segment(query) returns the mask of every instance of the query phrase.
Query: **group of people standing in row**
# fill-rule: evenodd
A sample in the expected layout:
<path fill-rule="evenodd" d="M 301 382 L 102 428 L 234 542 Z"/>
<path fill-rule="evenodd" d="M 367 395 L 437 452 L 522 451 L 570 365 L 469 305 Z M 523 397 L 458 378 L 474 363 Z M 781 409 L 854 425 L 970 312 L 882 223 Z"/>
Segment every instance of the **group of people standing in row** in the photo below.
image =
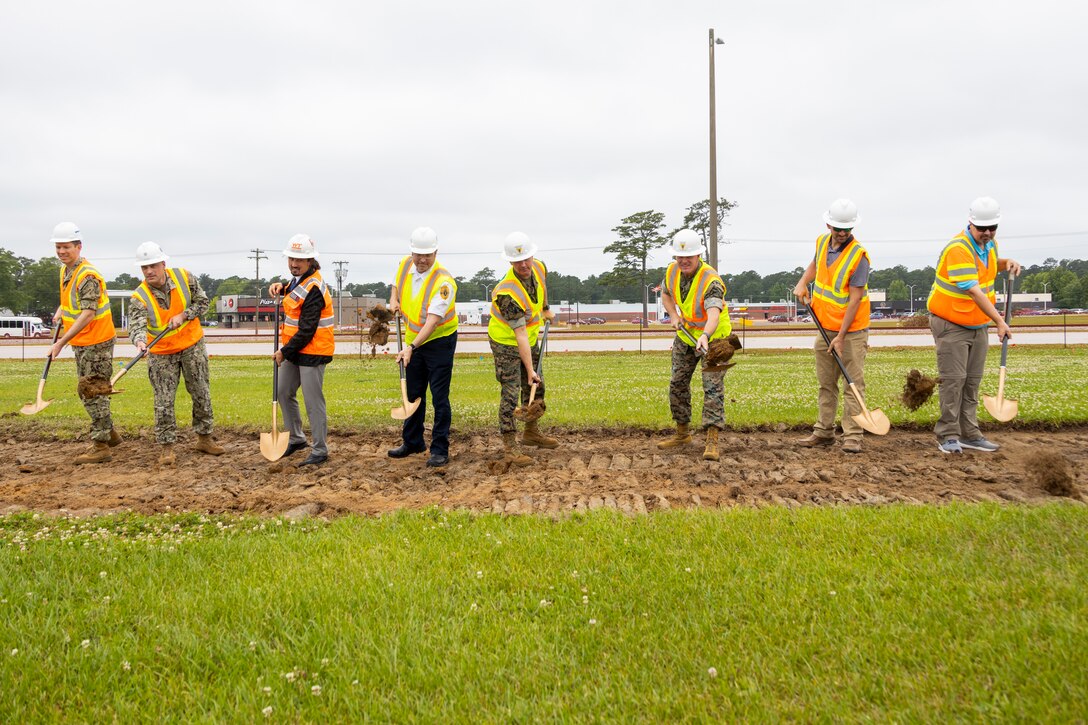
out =
<path fill-rule="evenodd" d="M 1016 260 L 999 258 L 995 238 L 1001 210 L 995 200 L 982 196 L 970 206 L 967 225 L 941 251 L 928 304 L 940 378 L 940 417 L 934 430 L 942 453 L 998 450 L 978 429 L 978 396 L 988 347 L 987 326 L 993 321 L 1000 340 L 1012 334 L 994 305 L 997 271 L 1021 272 Z M 798 442 L 805 447 L 833 446 L 840 394 L 843 398 L 842 451 L 862 452 L 863 429 L 853 420 L 861 405 L 838 384 L 842 374 L 832 355 L 837 354 L 862 395 L 870 316 L 867 286 L 871 258 L 852 232 L 860 219 L 854 202 L 840 198 L 823 214 L 827 231 L 816 240 L 815 254 L 793 291 L 827 330 L 830 340 L 815 339 L 818 415 L 811 435 Z M 168 257 L 155 242 L 146 242 L 137 249 L 136 264 L 144 275 L 130 306 L 129 338 L 139 351 L 148 353 L 161 465 L 174 465 L 177 434 L 174 404 L 180 377 L 192 399 L 196 450 L 215 457 L 226 451 L 214 441 L 207 354 L 200 320 L 210 304 L 195 275 L 183 268 L 166 266 Z M 438 238 L 433 228 L 419 227 L 410 236 L 409 251 L 396 268 L 388 308 L 406 322 L 405 345 L 395 359 L 404 366 L 407 396 L 422 403 L 403 423 L 401 444 L 387 451 L 392 458 L 428 453 L 427 467 L 448 465 L 452 414 L 449 393 L 457 341 L 456 280 L 437 260 Z M 282 298 L 284 317 L 280 330 L 283 345 L 274 353 L 278 369 L 277 396 L 289 437 L 287 456 L 310 449 L 298 466 L 318 466 L 329 459 L 323 373 L 335 354 L 333 300 L 321 274 L 315 242 L 304 234 L 292 236 L 283 252 L 292 279 L 270 285 L 269 294 Z M 543 324 L 554 319 L 547 296 L 547 268 L 527 234 L 515 231 L 505 239 L 502 257 L 511 265 L 492 292 L 488 335 L 501 392 L 497 417 L 505 454 L 514 466 L 532 464 L 524 446 L 555 449 L 560 442 L 540 430 L 537 419 L 526 422 L 519 438 L 515 409 L 528 404 L 532 385 L 542 403 L 547 389 L 538 371 Z M 672 258 L 662 281 L 662 301 L 676 332 L 672 347 L 669 404 L 676 431 L 657 445 L 662 450 L 691 444 L 691 378 L 711 342 L 731 335 L 725 285 L 717 271 L 701 259 L 706 251 L 699 233 L 683 228 L 671 238 Z M 48 354 L 55 360 L 65 345 L 73 346 L 79 378 L 111 378 L 115 333 L 104 278 L 83 256 L 79 227 L 69 221 L 56 226 L 52 239 L 60 262 L 60 305 L 53 320 L 61 326 Z M 718 434 L 725 426 L 723 369 L 702 369 L 704 460 L 718 461 Z M 91 448 L 74 459 L 78 464 L 111 461 L 111 449 L 122 442 L 112 423 L 108 394 L 82 398 L 91 420 Z M 430 445 L 424 440 L 427 391 L 434 411 Z M 297 394 L 301 387 L 312 439 L 305 437 Z"/>

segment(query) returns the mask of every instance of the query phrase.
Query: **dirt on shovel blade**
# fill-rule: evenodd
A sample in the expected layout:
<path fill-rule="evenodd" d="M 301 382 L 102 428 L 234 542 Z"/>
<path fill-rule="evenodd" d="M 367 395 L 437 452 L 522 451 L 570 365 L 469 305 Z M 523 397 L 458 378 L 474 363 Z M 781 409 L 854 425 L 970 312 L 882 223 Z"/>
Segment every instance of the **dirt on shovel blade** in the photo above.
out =
<path fill-rule="evenodd" d="M 929 377 L 924 375 L 917 369 L 913 369 L 907 374 L 901 399 L 907 409 L 913 411 L 917 410 L 931 398 L 936 387 L 940 383 L 939 379 Z"/>
<path fill-rule="evenodd" d="M 84 400 L 100 396 L 112 394 L 114 392 L 109 379 L 98 376 L 86 376 L 80 378 L 77 385 L 77 392 L 80 398 Z"/>
<path fill-rule="evenodd" d="M 1071 473 L 1068 459 L 1059 452 L 1051 450 L 1042 450 L 1028 456 L 1025 460 L 1025 468 L 1044 490 L 1053 495 L 1072 497 L 1077 495 L 1078 491 Z"/>
<path fill-rule="evenodd" d="M 518 407 L 514 412 L 514 417 L 518 420 L 525 422 L 531 422 L 539 419 L 544 415 L 546 408 L 544 399 L 537 398 L 528 407 Z"/>

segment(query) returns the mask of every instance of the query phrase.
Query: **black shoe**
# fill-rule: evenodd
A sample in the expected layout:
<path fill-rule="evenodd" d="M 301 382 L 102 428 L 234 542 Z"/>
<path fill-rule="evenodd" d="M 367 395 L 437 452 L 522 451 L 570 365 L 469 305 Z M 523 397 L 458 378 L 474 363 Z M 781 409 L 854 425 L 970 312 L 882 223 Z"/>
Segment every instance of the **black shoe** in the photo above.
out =
<path fill-rule="evenodd" d="M 409 455 L 424 452 L 426 449 L 422 447 L 420 448 L 412 448 L 403 442 L 401 445 L 388 451 L 387 455 L 392 458 L 403 458 Z"/>
<path fill-rule="evenodd" d="M 284 457 L 290 456 L 294 453 L 309 447 L 309 444 L 304 441 L 297 443 L 289 443 L 289 444 L 283 456 Z"/>
<path fill-rule="evenodd" d="M 310 465 L 318 465 L 328 461 L 328 456 L 316 454 L 311 452 L 311 454 L 304 460 L 298 464 L 299 468 Z"/>
<path fill-rule="evenodd" d="M 431 467 L 441 467 L 448 464 L 448 456 L 440 454 L 431 454 L 426 462 L 426 466 Z"/>

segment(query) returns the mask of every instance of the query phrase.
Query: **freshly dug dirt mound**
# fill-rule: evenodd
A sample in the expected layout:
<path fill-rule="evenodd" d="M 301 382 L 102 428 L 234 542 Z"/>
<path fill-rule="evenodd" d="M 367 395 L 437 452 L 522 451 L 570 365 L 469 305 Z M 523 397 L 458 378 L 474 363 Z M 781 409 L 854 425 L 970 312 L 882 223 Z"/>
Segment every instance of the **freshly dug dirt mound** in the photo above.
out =
<path fill-rule="evenodd" d="M 192 432 L 182 430 L 175 467 L 158 468 L 159 449 L 149 434 L 127 434 L 109 463 L 76 467 L 70 460 L 86 441 L 60 441 L 14 427 L 0 434 L 0 512 L 26 510 L 88 514 L 130 510 L 145 513 L 185 510 L 269 514 L 315 509 L 323 515 L 368 514 L 433 506 L 505 513 L 544 513 L 552 516 L 604 507 L 634 514 L 663 509 L 700 507 L 925 504 L 955 501 L 1054 502 L 1052 475 L 1058 459 L 1064 462 L 1062 480 L 1074 486 L 1088 465 L 1088 426 L 1048 431 L 1049 463 L 1024 465 L 1039 443 L 1037 431 L 993 429 L 987 435 L 1003 446 L 998 453 L 940 454 L 932 433 L 895 430 L 885 437 L 866 436 L 862 455 L 844 454 L 837 445 L 824 449 L 803 449 L 793 443 L 803 432 L 723 432 L 720 437 L 721 461 L 702 461 L 703 434 L 696 434 L 694 443 L 662 453 L 655 446 L 668 432 L 630 429 L 545 430 L 560 439 L 559 449 L 526 451 L 537 463 L 524 469 L 504 464 L 501 440 L 497 434 L 452 434 L 451 460 L 446 468 L 427 469 L 424 454 L 391 460 L 385 452 L 400 443 L 399 429 L 331 435 L 329 462 L 317 468 L 297 469 L 305 451 L 270 464 L 259 453 L 259 434 L 220 430 L 215 435 L 228 454 L 216 458 L 195 451 Z M 1075 490 L 1067 501 L 1084 503 Z"/>
<path fill-rule="evenodd" d="M 1042 450 L 1028 456 L 1025 461 L 1026 469 L 1043 489 L 1054 496 L 1074 496 L 1077 491 L 1067 458 L 1059 452 L 1054 450 Z"/>
<path fill-rule="evenodd" d="M 907 375 L 902 394 L 901 400 L 907 409 L 913 411 L 918 409 L 929 400 L 940 380 L 926 376 L 916 369 L 912 369 Z"/>

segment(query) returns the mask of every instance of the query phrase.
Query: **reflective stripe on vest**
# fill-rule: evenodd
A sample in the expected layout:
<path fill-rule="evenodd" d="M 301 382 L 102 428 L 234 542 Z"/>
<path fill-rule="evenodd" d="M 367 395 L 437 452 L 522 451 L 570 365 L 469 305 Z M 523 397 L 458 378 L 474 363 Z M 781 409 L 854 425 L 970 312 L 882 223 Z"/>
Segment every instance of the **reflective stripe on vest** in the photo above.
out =
<path fill-rule="evenodd" d="M 309 343 L 298 351 L 300 354 L 330 356 L 334 354 L 335 347 L 334 326 L 335 322 L 333 305 L 330 290 L 317 271 L 300 282 L 283 300 L 284 320 L 281 329 L 282 342 L 284 346 L 298 332 L 301 309 L 311 289 L 316 287 L 321 293 L 324 299 L 324 304 L 318 324 L 313 337 Z"/>
<path fill-rule="evenodd" d="M 540 328 L 543 308 L 547 301 L 546 281 L 547 273 L 546 266 L 539 259 L 533 259 L 531 272 L 537 284 L 537 302 L 532 302 L 525 288 L 516 275 L 512 266 L 492 292 L 488 336 L 497 343 L 512 346 L 517 345 L 515 332 L 502 317 L 495 300 L 502 294 L 511 296 L 526 313 L 526 328 L 530 347 L 535 345 Z"/>
<path fill-rule="evenodd" d="M 433 297 L 438 286 L 444 283 L 448 284 L 452 291 L 453 298 L 446 313 L 429 336 L 427 340 L 438 339 L 452 334 L 459 329 L 455 306 L 457 285 L 452 276 L 436 263 L 428 271 L 421 284 L 419 293 L 413 289 L 412 256 L 402 259 L 397 275 L 397 287 L 401 311 L 406 320 L 408 329 L 405 335 L 407 343 L 411 344 L 425 325 L 430 301 Z"/>
<path fill-rule="evenodd" d="M 985 262 L 980 258 L 964 230 L 951 240 L 942 252 L 936 268 L 934 283 L 927 301 L 927 307 L 931 313 L 948 321 L 962 326 L 975 327 L 988 324 L 990 319 L 974 300 L 969 291 L 957 287 L 956 282 L 970 279 L 977 276 L 979 287 L 993 305 L 996 299 L 995 284 L 997 273 L 997 252 L 996 243 Z M 949 257 L 952 250 L 960 250 L 970 255 L 971 262 L 950 262 Z"/>
<path fill-rule="evenodd" d="M 64 282 L 66 268 L 62 266 L 60 270 L 60 286 L 61 320 L 65 334 L 81 313 L 78 289 L 88 276 L 94 277 L 99 282 L 99 297 L 93 319 L 79 331 L 68 343 L 74 347 L 83 347 L 106 341 L 116 336 L 116 331 L 113 325 L 112 312 L 104 279 L 99 271 L 85 260 L 81 259 L 74 270 L 67 286 Z"/>
<path fill-rule="evenodd" d="M 166 268 L 166 274 L 174 285 L 169 294 L 170 307 L 165 310 L 161 308 L 146 281 L 142 282 L 134 293 L 132 298 L 141 301 L 147 310 L 148 318 L 148 333 L 152 338 L 167 329 L 170 319 L 186 310 L 191 303 L 190 272 L 180 268 Z M 166 333 L 148 352 L 163 355 L 176 353 L 191 347 L 203 337 L 203 331 L 199 319 L 194 318 L 181 326 Z"/>
<path fill-rule="evenodd" d="M 817 238 L 816 273 L 812 297 L 812 309 L 827 330 L 837 332 L 841 329 L 849 299 L 849 281 L 863 258 L 869 259 L 866 251 L 853 237 L 841 251 L 834 264 L 829 266 L 827 262 L 827 257 L 830 247 L 831 234 L 829 233 Z M 863 290 L 862 299 L 847 333 L 869 328 L 871 305 L 866 284 Z"/>
<path fill-rule="evenodd" d="M 681 276 L 678 264 L 673 260 L 666 269 L 666 288 L 672 297 L 683 322 L 693 337 L 697 339 L 703 332 L 708 319 L 708 312 L 703 303 L 704 295 L 712 282 L 717 281 L 723 286 L 723 307 L 720 312 L 718 324 L 710 339 L 713 340 L 726 337 L 731 333 L 731 323 L 728 312 L 728 307 L 724 299 L 725 283 L 711 266 L 700 260 L 700 266 L 695 272 L 686 297 L 681 298 L 680 290 Z M 695 345 L 677 330 L 676 336 L 691 348 Z"/>

